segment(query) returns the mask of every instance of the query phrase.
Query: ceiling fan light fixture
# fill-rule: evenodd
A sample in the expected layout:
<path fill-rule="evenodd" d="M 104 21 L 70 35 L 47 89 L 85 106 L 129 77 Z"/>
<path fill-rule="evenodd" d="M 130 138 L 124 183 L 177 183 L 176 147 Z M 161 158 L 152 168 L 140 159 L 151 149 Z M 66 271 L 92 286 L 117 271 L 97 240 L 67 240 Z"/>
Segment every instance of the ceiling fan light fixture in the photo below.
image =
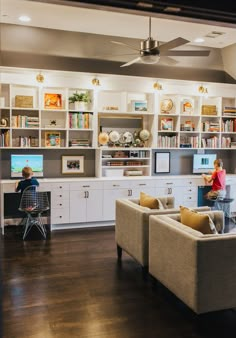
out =
<path fill-rule="evenodd" d="M 154 64 L 158 63 L 160 59 L 160 55 L 158 54 L 156 55 L 143 55 L 141 58 L 141 62 L 147 64 Z"/>

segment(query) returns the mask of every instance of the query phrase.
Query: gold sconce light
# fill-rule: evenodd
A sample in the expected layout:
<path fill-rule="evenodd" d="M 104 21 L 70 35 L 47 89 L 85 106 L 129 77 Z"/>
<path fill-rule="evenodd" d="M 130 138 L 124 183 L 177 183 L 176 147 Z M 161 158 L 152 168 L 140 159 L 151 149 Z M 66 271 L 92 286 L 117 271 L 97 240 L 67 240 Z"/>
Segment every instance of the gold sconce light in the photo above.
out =
<path fill-rule="evenodd" d="M 198 92 L 202 94 L 208 94 L 208 90 L 206 86 L 205 88 L 203 85 L 200 85 L 198 88 Z"/>
<path fill-rule="evenodd" d="M 100 82 L 99 79 L 95 78 L 92 79 L 92 84 L 95 86 L 100 86 Z"/>
<path fill-rule="evenodd" d="M 159 91 L 162 90 L 163 90 L 163 88 L 161 84 L 157 81 L 153 84 L 153 87 L 154 89 Z"/>
<path fill-rule="evenodd" d="M 36 76 L 36 78 L 37 82 L 42 83 L 44 82 L 44 77 L 41 73 L 40 71 Z"/>

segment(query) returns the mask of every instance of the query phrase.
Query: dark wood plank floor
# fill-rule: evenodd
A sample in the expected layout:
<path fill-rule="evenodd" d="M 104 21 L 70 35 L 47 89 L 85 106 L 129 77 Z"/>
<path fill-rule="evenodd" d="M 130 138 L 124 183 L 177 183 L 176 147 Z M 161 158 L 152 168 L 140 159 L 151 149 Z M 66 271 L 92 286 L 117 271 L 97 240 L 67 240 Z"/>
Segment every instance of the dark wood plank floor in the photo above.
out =
<path fill-rule="evenodd" d="M 222 338 L 235 337 L 236 327 L 236 312 L 232 310 L 223 311 L 197 316 L 160 284 L 153 290 L 150 279 L 144 280 L 139 265 L 132 259 L 124 253 L 122 266 L 117 265 L 116 250 L 114 238 L 114 228 L 104 228 L 97 229 L 85 229 L 53 232 L 50 239 L 46 241 L 36 240 L 22 241 L 18 234 L 8 234 L 1 240 L 3 285 L 3 338 L 26 338 L 30 337 L 39 338 L 69 338 L 73 337 L 86 338 L 135 338 L 139 337 L 178 338 L 218 337 Z"/>

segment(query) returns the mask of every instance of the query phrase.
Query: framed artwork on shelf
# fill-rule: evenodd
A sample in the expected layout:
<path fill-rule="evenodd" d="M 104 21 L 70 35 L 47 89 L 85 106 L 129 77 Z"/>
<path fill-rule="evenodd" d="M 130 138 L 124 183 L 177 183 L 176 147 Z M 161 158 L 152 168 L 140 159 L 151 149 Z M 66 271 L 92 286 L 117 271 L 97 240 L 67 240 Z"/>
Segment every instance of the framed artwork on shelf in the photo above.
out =
<path fill-rule="evenodd" d="M 44 108 L 47 109 L 62 109 L 62 94 L 50 93 L 45 93 L 44 96 Z"/>
<path fill-rule="evenodd" d="M 143 100 L 135 100 L 133 101 L 132 102 L 132 111 L 137 112 L 146 112 L 148 110 L 147 107 L 147 101 Z"/>
<path fill-rule="evenodd" d="M 161 118 L 161 130 L 166 131 L 173 131 L 173 118 Z"/>
<path fill-rule="evenodd" d="M 155 173 L 170 173 L 170 152 L 155 152 Z"/>
<path fill-rule="evenodd" d="M 52 131 L 48 132 L 45 132 L 45 147 L 52 147 L 56 148 L 60 147 L 61 140 L 60 136 L 60 132 L 57 132 Z"/>
<path fill-rule="evenodd" d="M 62 156 L 62 174 L 83 174 L 84 172 L 84 156 Z"/>

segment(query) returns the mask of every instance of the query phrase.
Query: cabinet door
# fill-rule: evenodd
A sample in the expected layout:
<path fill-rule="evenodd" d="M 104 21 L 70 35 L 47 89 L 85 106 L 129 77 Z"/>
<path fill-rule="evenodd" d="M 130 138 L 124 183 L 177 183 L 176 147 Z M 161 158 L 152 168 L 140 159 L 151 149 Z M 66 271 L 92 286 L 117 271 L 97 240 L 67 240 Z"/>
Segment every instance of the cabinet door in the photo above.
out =
<path fill-rule="evenodd" d="M 125 189 L 127 188 L 123 189 L 106 189 L 104 190 L 103 201 L 104 201 L 103 208 L 103 220 L 107 221 L 110 220 L 115 220 L 115 215 L 116 199 L 123 198 L 128 198 L 130 193 L 130 189 Z"/>
<path fill-rule="evenodd" d="M 80 190 L 76 191 L 70 191 L 70 223 L 73 223 L 86 222 L 86 203 L 87 200 L 86 195 L 86 191 L 84 190 Z"/>
<path fill-rule="evenodd" d="M 103 219 L 103 190 L 88 190 L 87 192 L 86 190 L 87 196 L 86 201 L 87 205 L 86 220 L 88 222 L 102 221 Z"/>

